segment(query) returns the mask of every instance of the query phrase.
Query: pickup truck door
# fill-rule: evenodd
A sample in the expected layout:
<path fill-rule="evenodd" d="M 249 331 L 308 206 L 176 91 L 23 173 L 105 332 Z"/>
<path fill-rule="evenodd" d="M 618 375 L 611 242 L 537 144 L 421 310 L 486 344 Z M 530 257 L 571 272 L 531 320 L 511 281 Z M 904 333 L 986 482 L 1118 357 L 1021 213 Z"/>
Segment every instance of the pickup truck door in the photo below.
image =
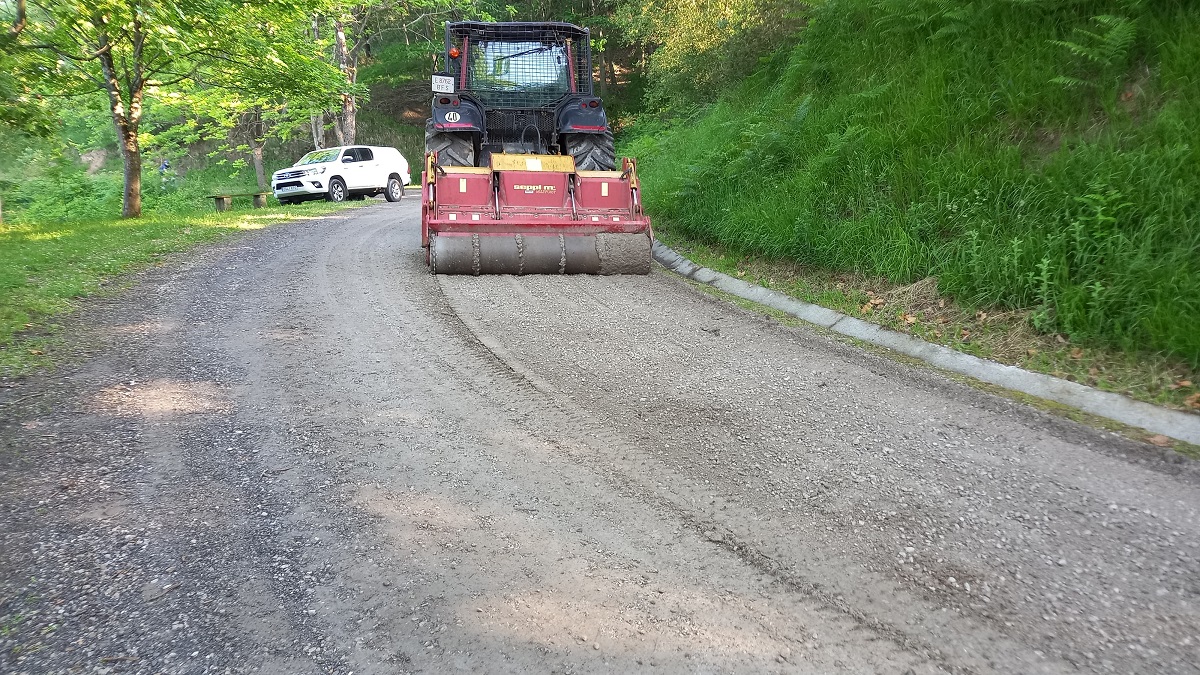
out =
<path fill-rule="evenodd" d="M 358 148 L 361 167 L 361 186 L 365 188 L 381 188 L 386 187 L 387 182 L 385 174 L 382 167 L 382 159 L 374 153 L 372 149 L 368 148 Z"/>
<path fill-rule="evenodd" d="M 356 152 L 354 148 L 348 148 L 343 151 L 338 161 L 339 167 L 337 171 L 342 177 L 348 189 L 352 190 L 357 188 L 360 182 L 359 175 L 360 168 Z"/>

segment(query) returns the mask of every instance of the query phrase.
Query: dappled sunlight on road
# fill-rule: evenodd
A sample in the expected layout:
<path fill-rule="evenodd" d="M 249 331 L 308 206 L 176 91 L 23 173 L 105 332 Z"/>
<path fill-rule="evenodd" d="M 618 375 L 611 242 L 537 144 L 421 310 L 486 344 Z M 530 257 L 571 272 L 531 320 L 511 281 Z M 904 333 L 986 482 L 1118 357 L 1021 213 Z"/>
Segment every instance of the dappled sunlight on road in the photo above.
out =
<path fill-rule="evenodd" d="M 88 406 L 90 412 L 113 414 L 119 416 L 136 416 L 152 418 L 204 413 L 227 412 L 231 407 L 227 394 L 216 384 L 210 381 L 189 382 L 165 379 L 146 382 L 130 381 L 113 384 L 97 392 L 91 399 Z"/>
<path fill-rule="evenodd" d="M 104 327 L 99 330 L 105 334 L 115 336 L 145 336 L 166 334 L 174 331 L 178 329 L 178 325 L 173 323 L 166 323 L 155 321 L 148 321 L 139 323 L 123 324 Z"/>

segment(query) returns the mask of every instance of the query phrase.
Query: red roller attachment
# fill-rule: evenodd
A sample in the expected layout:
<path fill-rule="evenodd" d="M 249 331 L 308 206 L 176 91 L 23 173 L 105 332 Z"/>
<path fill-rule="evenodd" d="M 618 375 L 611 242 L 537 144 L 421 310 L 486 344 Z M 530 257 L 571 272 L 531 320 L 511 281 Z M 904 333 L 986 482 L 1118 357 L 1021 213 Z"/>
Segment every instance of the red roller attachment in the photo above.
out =
<path fill-rule="evenodd" d="M 576 171 L 570 155 L 492 155 L 490 167 L 438 167 L 431 152 L 423 181 L 427 195 L 422 214 L 423 244 L 429 247 L 427 259 L 431 272 L 443 274 L 646 274 L 650 268 L 650 222 L 640 210 L 635 191 L 636 177 L 632 162 L 626 159 L 622 171 Z"/>

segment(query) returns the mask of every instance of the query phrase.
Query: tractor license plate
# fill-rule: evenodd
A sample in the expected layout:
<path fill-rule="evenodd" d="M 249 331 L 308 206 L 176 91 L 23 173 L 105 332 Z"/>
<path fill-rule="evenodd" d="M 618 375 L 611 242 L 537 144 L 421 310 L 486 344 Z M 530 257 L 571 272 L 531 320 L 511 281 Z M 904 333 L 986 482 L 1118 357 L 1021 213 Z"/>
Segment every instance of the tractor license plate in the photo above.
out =
<path fill-rule="evenodd" d="M 454 79 L 452 76 L 436 75 L 432 75 L 432 91 L 438 93 L 454 93 Z"/>

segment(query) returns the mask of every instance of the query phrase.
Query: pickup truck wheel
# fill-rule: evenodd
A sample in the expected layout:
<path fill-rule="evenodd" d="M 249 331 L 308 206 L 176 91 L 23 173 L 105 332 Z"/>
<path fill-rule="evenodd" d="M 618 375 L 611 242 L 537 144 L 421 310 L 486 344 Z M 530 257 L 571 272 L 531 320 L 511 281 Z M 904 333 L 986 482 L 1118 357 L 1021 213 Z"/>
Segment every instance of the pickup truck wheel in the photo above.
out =
<path fill-rule="evenodd" d="M 328 191 L 326 197 L 327 201 L 336 202 L 342 202 L 346 200 L 348 196 L 346 187 L 342 180 L 337 178 L 332 178 L 329 184 Z"/>
<path fill-rule="evenodd" d="M 389 178 L 385 193 L 385 197 L 388 202 L 395 202 L 400 200 L 404 194 L 404 187 L 400 180 L 393 178 Z"/>

